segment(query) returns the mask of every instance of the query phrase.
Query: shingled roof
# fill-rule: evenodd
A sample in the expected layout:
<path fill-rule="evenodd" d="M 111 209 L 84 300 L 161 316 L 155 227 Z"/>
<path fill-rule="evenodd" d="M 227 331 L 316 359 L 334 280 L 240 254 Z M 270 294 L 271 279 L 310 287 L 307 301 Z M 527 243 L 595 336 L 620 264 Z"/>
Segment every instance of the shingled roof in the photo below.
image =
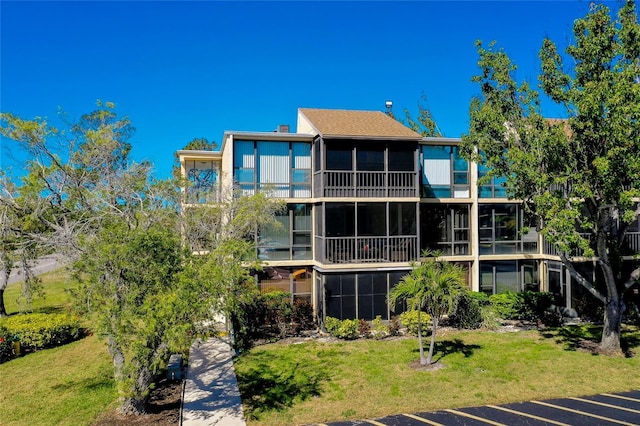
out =
<path fill-rule="evenodd" d="M 417 133 L 385 114 L 379 111 L 371 111 L 320 109 L 300 108 L 299 112 L 304 115 L 314 128 L 324 136 L 342 136 L 363 137 L 421 139 L 421 135 Z"/>

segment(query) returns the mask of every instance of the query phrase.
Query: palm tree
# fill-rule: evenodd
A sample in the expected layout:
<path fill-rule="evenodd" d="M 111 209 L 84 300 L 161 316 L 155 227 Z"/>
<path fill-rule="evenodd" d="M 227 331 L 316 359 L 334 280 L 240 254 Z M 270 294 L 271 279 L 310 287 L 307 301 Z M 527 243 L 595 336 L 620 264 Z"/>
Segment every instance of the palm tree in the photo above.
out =
<path fill-rule="evenodd" d="M 413 270 L 407 275 L 403 277 L 390 293 L 388 302 L 393 305 L 402 300 L 406 300 L 410 309 L 418 310 L 418 337 L 420 353 L 420 365 L 431 364 L 434 350 L 436 333 L 438 324 L 444 315 L 448 315 L 455 309 L 459 296 L 464 292 L 465 278 L 466 271 L 460 266 L 449 262 L 440 260 L 426 252 L 426 257 L 418 263 L 413 265 Z M 423 309 L 431 316 L 432 324 L 432 330 L 431 341 L 428 355 L 425 359 L 423 348 L 420 313 Z"/>

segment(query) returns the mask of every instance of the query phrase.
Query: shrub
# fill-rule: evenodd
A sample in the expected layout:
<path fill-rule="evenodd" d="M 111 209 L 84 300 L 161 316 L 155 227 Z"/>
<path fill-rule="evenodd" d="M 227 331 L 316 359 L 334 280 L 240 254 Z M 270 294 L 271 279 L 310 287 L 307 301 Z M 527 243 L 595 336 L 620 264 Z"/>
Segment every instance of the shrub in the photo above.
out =
<path fill-rule="evenodd" d="M 496 312 L 495 308 L 491 304 L 480 307 L 481 311 L 482 321 L 481 328 L 490 330 L 494 330 L 498 328 L 501 324 L 499 315 Z"/>
<path fill-rule="evenodd" d="M 483 294 L 488 302 L 488 297 L 483 293 L 471 292 L 463 292 L 459 299 L 455 310 L 449 317 L 447 323 L 449 325 L 461 329 L 476 329 L 481 327 L 483 322 L 481 307 L 479 300 L 474 294 Z"/>
<path fill-rule="evenodd" d="M 313 306 L 309 301 L 301 299 L 294 299 L 293 309 L 292 314 L 292 320 L 295 324 L 298 332 L 302 330 L 309 330 L 315 328 L 315 324 L 313 316 Z"/>
<path fill-rule="evenodd" d="M 267 325 L 276 326 L 279 331 L 279 334 L 282 339 L 287 335 L 287 326 L 291 320 L 293 311 L 291 301 L 291 294 L 281 291 L 274 291 L 263 295 L 266 315 L 265 316 L 265 324 Z"/>
<path fill-rule="evenodd" d="M 367 321 L 363 319 L 359 319 L 358 322 L 358 332 L 361 336 L 365 337 L 369 337 L 369 335 L 371 331 L 371 326 L 368 321 Z"/>
<path fill-rule="evenodd" d="M 342 321 L 336 318 L 330 317 L 326 317 L 325 322 L 325 327 L 327 331 L 331 335 L 338 338 L 345 339 L 354 339 L 359 336 L 358 329 L 359 321 L 355 319 L 351 320 L 347 319 Z"/>
<path fill-rule="evenodd" d="M 547 312 L 553 303 L 553 294 L 546 292 L 541 292 L 527 291 L 519 293 L 507 292 L 493 295 L 488 298 L 500 317 L 504 319 L 515 320 L 538 321 L 553 321 L 553 317 Z"/>
<path fill-rule="evenodd" d="M 12 343 L 13 343 L 13 334 L 9 332 L 7 328 L 0 326 L 0 363 L 5 362 L 15 357 L 15 355 Z"/>
<path fill-rule="evenodd" d="M 400 321 L 403 326 L 406 327 L 408 333 L 413 335 L 417 335 L 418 331 L 418 310 L 409 310 L 404 312 L 400 316 Z M 423 328 L 423 332 L 426 325 L 430 323 L 431 319 L 430 315 L 424 312 L 420 312 L 420 318 Z"/>
<path fill-rule="evenodd" d="M 489 300 L 496 312 L 502 319 L 511 320 L 519 319 L 520 314 L 523 310 L 524 301 L 521 293 L 507 292 L 496 294 L 490 296 Z"/>
<path fill-rule="evenodd" d="M 12 333 L 17 335 L 21 346 L 27 350 L 37 350 L 59 346 L 70 342 L 78 338 L 80 329 L 78 318 L 65 314 L 51 314 L 37 313 L 35 314 L 22 314 L 9 317 L 3 321 L 3 325 Z"/>
<path fill-rule="evenodd" d="M 379 314 L 373 321 L 372 319 L 371 328 L 371 335 L 376 339 L 382 339 L 390 334 L 389 327 L 383 323 L 382 319 Z"/>
<path fill-rule="evenodd" d="M 533 321 L 539 321 L 546 322 L 545 318 L 548 322 L 551 318 L 549 310 L 553 304 L 554 300 L 554 297 L 552 293 L 544 292 L 527 291 L 522 293 L 523 303 L 523 310 L 521 313 L 521 319 Z"/>
<path fill-rule="evenodd" d="M 477 302 L 480 307 L 490 305 L 490 302 L 489 297 L 486 293 L 482 292 L 468 291 L 466 294 Z"/>
<path fill-rule="evenodd" d="M 389 322 L 388 330 L 390 335 L 392 336 L 396 336 L 400 334 L 401 324 L 399 317 L 400 316 L 394 315 Z"/>

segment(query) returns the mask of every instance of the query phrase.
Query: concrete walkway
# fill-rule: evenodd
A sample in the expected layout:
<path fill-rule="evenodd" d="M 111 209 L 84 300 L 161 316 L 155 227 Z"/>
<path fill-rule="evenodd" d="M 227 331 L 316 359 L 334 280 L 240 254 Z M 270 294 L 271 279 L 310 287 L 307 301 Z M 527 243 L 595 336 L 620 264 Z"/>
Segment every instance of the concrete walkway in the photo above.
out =
<path fill-rule="evenodd" d="M 237 381 L 232 361 L 233 351 L 228 343 L 219 339 L 211 338 L 203 342 L 199 340 L 194 343 L 190 349 L 189 363 L 186 375 L 181 415 L 181 424 L 187 426 L 215 425 L 220 426 L 244 426 L 245 423 Z"/>

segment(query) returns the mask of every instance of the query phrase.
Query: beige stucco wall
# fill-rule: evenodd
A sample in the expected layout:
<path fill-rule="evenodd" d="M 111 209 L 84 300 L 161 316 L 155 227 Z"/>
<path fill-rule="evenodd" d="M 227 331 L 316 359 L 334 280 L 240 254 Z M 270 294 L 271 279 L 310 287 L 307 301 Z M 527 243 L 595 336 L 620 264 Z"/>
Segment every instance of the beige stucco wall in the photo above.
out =
<path fill-rule="evenodd" d="M 298 110 L 297 119 L 297 130 L 296 128 L 297 133 L 316 135 L 317 133 L 313 127 L 308 119 L 299 111 Z"/>

